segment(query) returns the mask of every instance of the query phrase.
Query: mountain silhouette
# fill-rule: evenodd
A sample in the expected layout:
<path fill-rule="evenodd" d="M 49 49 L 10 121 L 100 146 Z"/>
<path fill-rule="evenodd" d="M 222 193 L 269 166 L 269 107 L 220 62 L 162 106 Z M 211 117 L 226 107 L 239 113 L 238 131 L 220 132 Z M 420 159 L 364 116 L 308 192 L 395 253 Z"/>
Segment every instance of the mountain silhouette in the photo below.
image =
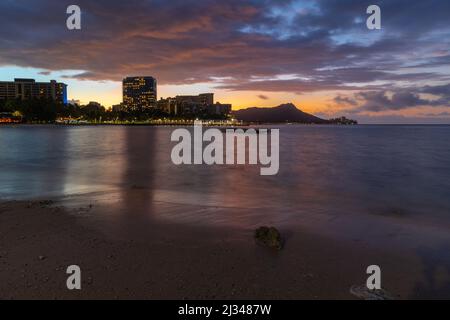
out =
<path fill-rule="evenodd" d="M 235 111 L 234 114 L 237 120 L 248 122 L 277 123 L 286 122 L 290 122 L 310 124 L 326 124 L 330 122 L 328 121 L 304 112 L 300 110 L 292 103 L 284 104 L 279 106 L 271 108 L 252 108 Z"/>

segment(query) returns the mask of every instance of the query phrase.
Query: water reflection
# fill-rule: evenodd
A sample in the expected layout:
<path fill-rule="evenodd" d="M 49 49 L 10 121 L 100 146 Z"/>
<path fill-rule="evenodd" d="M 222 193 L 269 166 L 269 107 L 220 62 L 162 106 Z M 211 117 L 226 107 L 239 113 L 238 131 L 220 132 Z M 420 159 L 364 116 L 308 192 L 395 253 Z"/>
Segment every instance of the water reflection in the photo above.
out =
<path fill-rule="evenodd" d="M 97 192 L 102 193 L 112 192 L 121 187 L 122 181 L 122 173 L 125 169 L 126 164 L 123 155 L 126 154 L 126 132 L 125 128 L 104 128 L 94 131 L 88 127 L 72 127 L 66 129 L 68 138 L 65 146 L 66 152 L 64 158 L 66 169 L 64 184 L 62 188 L 64 195 L 68 195 Z"/>
<path fill-rule="evenodd" d="M 11 127 L 0 130 L 0 150 L 2 150 L 0 157 L 0 197 L 5 198 L 27 197 L 30 198 L 43 196 L 57 192 L 60 192 L 67 172 L 67 145 L 69 131 L 64 129 L 54 130 L 48 130 L 43 127 Z"/>
<path fill-rule="evenodd" d="M 121 174 L 122 187 L 120 191 L 121 205 L 124 220 L 129 216 L 150 216 L 153 211 L 152 204 L 154 200 L 155 178 L 155 168 L 159 165 L 155 163 L 156 153 L 155 146 L 157 142 L 157 130 L 151 130 L 155 128 L 132 127 L 127 129 L 124 138 L 126 146 L 126 150 L 124 156 L 125 167 Z"/>
<path fill-rule="evenodd" d="M 450 227 L 450 201 L 447 193 L 450 188 L 450 142 L 448 138 L 450 127 L 385 127 L 381 126 L 333 127 L 285 126 L 281 128 L 280 174 L 276 176 L 263 177 L 259 175 L 259 166 L 174 166 L 169 158 L 174 144 L 169 141 L 173 128 L 153 127 L 85 127 L 21 126 L 0 128 L 0 180 L 0 197 L 18 199 L 22 198 L 63 196 L 84 193 L 94 200 L 111 203 L 112 215 L 125 216 L 138 215 L 171 221 L 221 225 L 250 226 L 262 223 L 288 225 L 299 222 L 342 220 L 346 215 L 350 221 L 355 217 L 385 217 Z"/>

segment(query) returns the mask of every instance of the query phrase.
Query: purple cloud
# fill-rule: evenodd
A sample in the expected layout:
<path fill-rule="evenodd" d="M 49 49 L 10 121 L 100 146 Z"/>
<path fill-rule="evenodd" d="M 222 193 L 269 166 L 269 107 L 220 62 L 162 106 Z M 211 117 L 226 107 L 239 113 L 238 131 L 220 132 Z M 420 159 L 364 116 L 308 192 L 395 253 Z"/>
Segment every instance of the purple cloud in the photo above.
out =
<path fill-rule="evenodd" d="M 409 107 L 431 102 L 421 96 L 432 83 L 441 83 L 443 87 L 450 82 L 450 75 L 435 70 L 450 66 L 450 28 L 448 24 L 450 17 L 450 1 L 424 1 L 380 0 L 378 4 L 382 7 L 384 32 L 370 31 L 365 27 L 366 9 L 371 1 L 341 0 L 318 0 L 309 2 L 290 0 L 191 0 L 151 1 L 131 0 L 126 2 L 117 0 L 77 1 L 83 12 L 82 30 L 74 32 L 65 27 L 67 1 L 40 0 L 1 1 L 0 10 L 6 18 L 0 20 L 0 65 L 14 65 L 52 70 L 84 70 L 79 74 L 71 77 L 83 80 L 108 80 L 119 81 L 127 75 L 146 74 L 157 76 L 160 84 L 179 84 L 211 82 L 213 78 L 228 79 L 216 83 L 218 88 L 240 91 L 245 90 L 264 92 L 292 92 L 300 94 L 307 92 L 336 90 L 341 91 L 380 91 L 358 97 L 366 101 L 365 108 L 376 110 Z M 399 91 L 404 85 L 411 87 L 420 84 L 424 92 L 408 93 Z M 391 98 L 382 92 L 392 90 L 397 93 Z M 287 79 L 283 75 L 297 75 Z"/>

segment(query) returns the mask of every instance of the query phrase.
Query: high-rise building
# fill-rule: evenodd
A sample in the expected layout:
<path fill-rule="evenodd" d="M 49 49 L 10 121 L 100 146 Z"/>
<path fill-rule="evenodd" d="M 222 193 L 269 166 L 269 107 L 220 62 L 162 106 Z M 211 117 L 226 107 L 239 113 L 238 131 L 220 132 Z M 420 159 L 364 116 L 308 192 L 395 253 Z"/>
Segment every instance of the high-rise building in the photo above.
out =
<path fill-rule="evenodd" d="M 123 80 L 123 102 L 126 107 L 131 111 L 138 112 L 142 112 L 157 107 L 157 80 L 152 77 L 128 77 Z"/>
<path fill-rule="evenodd" d="M 19 100 L 42 99 L 50 99 L 67 105 L 67 85 L 63 83 L 59 83 L 54 80 L 47 82 L 37 82 L 33 79 L 15 79 L 14 82 L 0 82 L 0 100 L 14 100 L 19 99 Z"/>

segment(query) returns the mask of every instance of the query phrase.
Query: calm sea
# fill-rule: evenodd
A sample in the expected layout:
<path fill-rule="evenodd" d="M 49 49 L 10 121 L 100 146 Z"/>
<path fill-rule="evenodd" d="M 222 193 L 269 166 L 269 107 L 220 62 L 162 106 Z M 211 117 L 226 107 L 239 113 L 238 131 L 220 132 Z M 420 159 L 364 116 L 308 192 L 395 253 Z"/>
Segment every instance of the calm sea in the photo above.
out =
<path fill-rule="evenodd" d="M 259 175 L 259 166 L 174 166 L 170 158 L 172 146 L 170 135 L 174 128 L 164 127 L 114 127 L 0 126 L 0 199 L 58 198 L 81 195 L 114 203 L 122 208 L 131 207 L 172 221 L 222 225 L 242 225 L 275 224 L 284 226 L 301 223 L 345 230 L 363 216 L 367 224 L 358 225 L 360 232 L 369 232 L 373 226 L 389 221 L 394 224 L 427 225 L 449 231 L 450 226 L 450 126 L 361 126 L 352 127 L 316 126 L 280 126 L 280 171 L 277 176 L 263 177 Z"/>

